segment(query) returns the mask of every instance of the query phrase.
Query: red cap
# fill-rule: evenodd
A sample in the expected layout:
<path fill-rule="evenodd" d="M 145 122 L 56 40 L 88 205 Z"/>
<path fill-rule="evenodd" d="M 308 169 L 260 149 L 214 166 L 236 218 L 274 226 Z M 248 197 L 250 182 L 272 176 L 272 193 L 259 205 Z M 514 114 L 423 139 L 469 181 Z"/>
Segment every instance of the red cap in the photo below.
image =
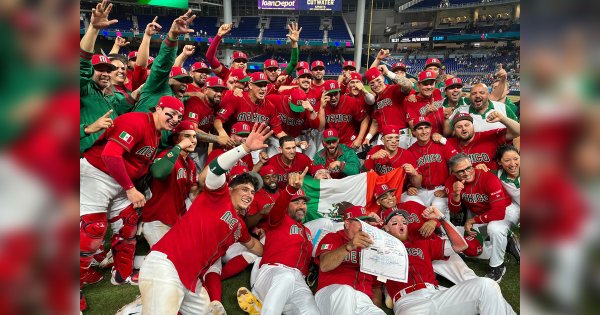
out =
<path fill-rule="evenodd" d="M 304 75 L 310 75 L 311 79 L 312 77 L 312 72 L 307 69 L 302 69 L 297 71 L 297 78 L 298 78 Z"/>
<path fill-rule="evenodd" d="M 360 219 L 366 221 L 373 221 L 377 220 L 373 218 L 368 216 L 367 213 L 366 208 L 363 206 L 354 206 L 347 208 L 344 212 L 344 220 L 351 219 Z"/>
<path fill-rule="evenodd" d="M 232 69 L 229 76 L 231 77 L 232 76 L 237 78 L 239 80 L 237 81 L 246 82 L 249 78 L 245 73 L 244 69 L 238 68 L 236 69 Z"/>
<path fill-rule="evenodd" d="M 478 231 L 473 230 L 478 234 L 475 237 L 471 236 L 465 231 L 464 236 L 466 242 L 468 246 L 463 252 L 466 255 L 471 257 L 480 255 L 483 251 L 483 238 L 480 233 L 476 232 Z"/>
<path fill-rule="evenodd" d="M 193 79 L 187 72 L 184 67 L 172 67 L 169 78 L 173 78 L 181 82 L 188 83 L 188 84 L 193 82 Z"/>
<path fill-rule="evenodd" d="M 392 72 L 397 71 L 395 70 L 399 69 L 403 71 L 406 71 L 406 66 L 405 64 L 401 62 L 394 63 L 391 69 Z"/>
<path fill-rule="evenodd" d="M 314 70 L 314 68 L 319 67 L 325 68 L 325 66 L 323 62 L 324 61 L 318 60 L 316 60 L 311 63 L 311 70 Z"/>
<path fill-rule="evenodd" d="M 162 96 L 159 100 L 157 105 L 155 106 L 159 106 L 163 108 L 170 108 L 178 111 L 183 114 L 184 112 L 184 106 L 182 102 L 182 101 L 175 97 L 171 96 Z"/>
<path fill-rule="evenodd" d="M 348 68 L 346 67 L 350 67 L 356 69 L 356 63 L 352 60 L 346 60 L 343 65 L 343 69 Z"/>
<path fill-rule="evenodd" d="M 324 129 L 323 135 L 324 141 L 337 140 L 339 140 L 339 138 L 337 130 L 332 128 L 330 128 L 325 130 Z"/>
<path fill-rule="evenodd" d="M 430 126 L 432 126 L 431 122 L 425 117 L 421 116 L 420 116 L 412 122 L 414 123 L 413 127 L 413 130 L 415 130 L 421 125 L 426 124 Z"/>
<path fill-rule="evenodd" d="M 181 121 L 177 127 L 172 131 L 173 134 L 177 134 L 183 131 L 189 130 L 194 131 L 195 131 L 194 124 L 192 121 Z"/>
<path fill-rule="evenodd" d="M 357 80 L 362 81 L 362 76 L 361 74 L 356 72 L 352 72 L 351 74 L 350 72 L 350 78 L 351 82 L 353 80 Z"/>
<path fill-rule="evenodd" d="M 463 86 L 462 79 L 458 77 L 452 77 L 454 78 L 450 78 L 445 81 L 445 87 L 447 88 L 451 86 L 458 85 L 461 87 Z"/>
<path fill-rule="evenodd" d="M 309 67 L 308 63 L 305 61 L 300 61 L 297 63 L 296 70 L 304 69 L 308 69 Z"/>
<path fill-rule="evenodd" d="M 321 164 L 315 165 L 314 164 L 310 166 L 310 170 L 309 170 L 312 176 L 314 177 L 319 170 L 328 170 L 328 168 L 323 164 Z"/>
<path fill-rule="evenodd" d="M 222 79 L 218 77 L 208 77 L 205 82 L 205 83 L 204 87 L 208 88 L 219 89 L 227 89 L 227 87 Z"/>
<path fill-rule="evenodd" d="M 107 66 L 111 68 L 111 71 L 113 71 L 117 69 L 117 67 L 111 63 L 108 57 L 104 55 L 97 54 L 92 56 L 92 64 L 94 67 L 98 65 L 103 65 Z"/>
<path fill-rule="evenodd" d="M 323 94 L 327 94 L 331 93 L 340 92 L 340 89 L 339 84 L 337 80 L 328 80 L 324 82 L 323 87 L 324 85 Z"/>
<path fill-rule="evenodd" d="M 462 120 L 468 120 L 471 122 L 473 122 L 473 117 L 468 113 L 457 113 L 453 118 L 451 122 L 452 128 L 458 122 Z"/>
<path fill-rule="evenodd" d="M 400 134 L 400 132 L 401 128 L 400 128 L 396 125 L 387 125 L 382 128 L 382 135 L 385 136 L 391 134 Z"/>
<path fill-rule="evenodd" d="M 204 72 L 208 72 L 208 74 L 211 70 L 208 66 L 208 65 L 203 62 L 196 62 L 191 66 L 190 71 L 191 72 L 197 71 Z"/>
<path fill-rule="evenodd" d="M 236 134 L 242 136 L 246 136 L 250 134 L 251 130 L 251 128 L 249 124 L 245 122 L 243 122 L 239 121 L 241 122 L 237 122 L 232 126 L 231 130 L 231 134 Z"/>
<path fill-rule="evenodd" d="M 273 59 L 267 59 L 264 63 L 264 69 L 273 68 L 279 68 L 279 66 L 277 60 Z"/>
<path fill-rule="evenodd" d="M 268 82 L 268 80 L 266 76 L 263 72 L 255 72 L 250 75 L 249 83 L 255 83 Z"/>
<path fill-rule="evenodd" d="M 307 95 L 304 91 L 299 88 L 293 88 L 290 94 L 289 105 L 292 111 L 300 113 L 305 111 L 305 109 L 301 104 L 302 102 L 307 100 Z"/>
<path fill-rule="evenodd" d="M 128 60 L 136 59 L 138 54 L 138 51 L 132 51 L 130 52 L 129 52 L 128 56 Z"/>
<path fill-rule="evenodd" d="M 249 172 L 249 170 L 246 166 L 240 165 L 236 165 L 230 170 L 229 174 L 229 178 L 232 179 L 236 177 L 236 176 L 244 173 Z"/>
<path fill-rule="evenodd" d="M 432 71 L 428 70 L 429 71 L 423 71 L 419 73 L 418 78 L 418 82 L 421 82 L 429 80 L 436 80 L 436 73 Z"/>
<path fill-rule="evenodd" d="M 374 195 L 375 195 L 375 199 L 379 199 L 382 195 L 390 191 L 395 191 L 398 189 L 390 187 L 386 184 L 378 184 L 375 186 L 375 190 Z"/>
<path fill-rule="evenodd" d="M 298 189 L 298 191 L 292 196 L 291 201 L 293 201 L 299 199 L 305 199 L 306 202 L 310 201 L 310 198 L 307 196 L 306 195 L 302 189 Z"/>
<path fill-rule="evenodd" d="M 397 208 L 389 208 L 382 213 L 382 219 L 384 222 L 384 224 L 387 224 L 393 217 L 397 215 L 402 215 L 406 220 L 408 217 L 408 213 L 406 210 L 402 210 Z"/>
<path fill-rule="evenodd" d="M 382 73 L 375 67 L 373 68 L 371 68 L 366 71 L 365 76 L 367 80 L 367 82 L 370 82 L 382 75 Z"/>
<path fill-rule="evenodd" d="M 233 60 L 239 59 L 243 59 L 247 61 L 248 59 L 246 54 L 240 51 L 235 51 L 232 56 Z"/>
<path fill-rule="evenodd" d="M 441 61 L 439 59 L 435 58 L 428 58 L 425 63 L 424 69 L 431 65 L 437 66 L 439 68 L 443 67 L 442 66 Z"/>
<path fill-rule="evenodd" d="M 263 176 L 274 174 L 275 174 L 275 170 L 274 166 L 270 165 L 264 165 L 266 166 L 262 166 L 259 172 L 260 175 Z"/>

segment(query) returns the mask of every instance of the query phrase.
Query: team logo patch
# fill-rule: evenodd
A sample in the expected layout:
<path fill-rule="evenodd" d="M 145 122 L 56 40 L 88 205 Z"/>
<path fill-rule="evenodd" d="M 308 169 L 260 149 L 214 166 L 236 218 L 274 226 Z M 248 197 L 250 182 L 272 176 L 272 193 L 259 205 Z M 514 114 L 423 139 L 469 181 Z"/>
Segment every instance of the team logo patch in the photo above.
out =
<path fill-rule="evenodd" d="M 167 157 L 172 158 L 173 157 L 173 153 L 171 152 L 170 151 L 167 155 Z"/>
<path fill-rule="evenodd" d="M 324 244 L 321 246 L 321 250 L 328 250 L 332 249 L 332 245 L 330 244 Z"/>
<path fill-rule="evenodd" d="M 190 112 L 188 116 L 191 118 L 196 119 L 198 118 L 198 115 L 196 113 Z"/>
<path fill-rule="evenodd" d="M 126 143 L 131 144 L 132 140 L 133 142 L 133 137 L 129 134 L 127 132 L 123 131 L 119 136 L 119 138 L 126 142 Z"/>
<path fill-rule="evenodd" d="M 225 114 L 226 110 L 227 109 L 222 109 L 217 113 L 220 114 Z"/>

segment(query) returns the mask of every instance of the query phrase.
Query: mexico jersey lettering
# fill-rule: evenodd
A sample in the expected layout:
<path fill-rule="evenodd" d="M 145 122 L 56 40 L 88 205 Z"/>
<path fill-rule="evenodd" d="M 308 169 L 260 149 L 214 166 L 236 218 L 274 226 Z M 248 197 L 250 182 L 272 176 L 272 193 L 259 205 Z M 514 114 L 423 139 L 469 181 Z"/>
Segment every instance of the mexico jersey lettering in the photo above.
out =
<path fill-rule="evenodd" d="M 413 154 L 409 150 L 405 150 L 401 148 L 398 148 L 397 153 L 392 157 L 388 158 L 388 157 L 377 159 L 373 159 L 372 155 L 379 151 L 384 149 L 384 145 L 377 145 L 372 148 L 369 152 L 365 161 L 364 166 L 365 170 L 375 170 L 379 175 L 383 175 L 388 173 L 397 168 L 398 168 L 407 163 L 411 165 L 417 170 L 416 160 Z"/>
<path fill-rule="evenodd" d="M 340 143 L 344 144 L 350 147 L 358 135 L 360 123 L 367 115 L 364 106 L 364 100 L 360 97 L 353 97 L 346 95 L 342 95 L 336 107 L 329 105 L 325 107 L 326 128 L 332 128 L 337 130 L 339 135 Z"/>
<path fill-rule="evenodd" d="M 309 157 L 302 153 L 297 153 L 293 161 L 289 166 L 284 163 L 282 158 L 282 154 L 280 153 L 272 157 L 271 157 L 265 165 L 272 165 L 275 170 L 275 174 L 277 174 L 278 182 L 278 189 L 285 189 L 288 182 L 287 175 L 292 172 L 303 172 L 306 166 L 310 166 L 312 162 Z"/>
<path fill-rule="evenodd" d="M 380 131 L 384 126 L 391 125 L 396 125 L 402 128 L 406 128 L 405 113 L 402 106 L 404 99 L 407 95 L 402 93 L 400 85 L 387 85 L 383 92 L 377 96 L 373 112 L 373 118 L 377 121 Z"/>
<path fill-rule="evenodd" d="M 223 122 L 227 122 L 231 125 L 236 122 L 243 121 L 252 125 L 255 123 L 264 123 L 270 126 L 274 133 L 276 134 L 281 132 L 281 123 L 275 108 L 270 102 L 264 101 L 260 102 L 260 105 L 254 104 L 250 98 L 247 92 L 243 92 L 243 97 L 238 97 L 234 96 L 233 93 L 226 94 L 222 101 L 222 108 L 217 113 L 217 118 Z"/>
<path fill-rule="evenodd" d="M 408 150 L 415 156 L 419 172 L 422 176 L 422 187 L 431 190 L 438 186 L 444 185 L 445 181 L 449 176 L 447 161 L 453 156 L 458 153 L 453 146 L 436 143 L 430 140 L 428 143 L 422 146 L 417 142 L 410 146 Z"/>
<path fill-rule="evenodd" d="M 272 263 L 279 263 L 292 268 L 296 268 L 301 271 L 303 275 L 307 275 L 312 257 L 312 237 L 309 229 L 302 224 L 292 219 L 289 215 L 285 214 L 282 220 L 278 225 L 274 226 L 267 224 L 263 226 L 266 236 L 261 265 Z"/>
<path fill-rule="evenodd" d="M 474 165 L 481 164 L 485 164 L 489 169 L 494 170 L 498 169 L 498 165 L 493 159 L 499 145 L 506 143 L 506 129 L 497 129 L 481 132 L 475 132 L 475 133 L 470 143 L 464 144 L 460 143 L 457 138 L 449 138 L 447 144 L 453 146 L 457 152 L 466 154 Z"/>
<path fill-rule="evenodd" d="M 306 110 L 300 113 L 293 112 L 289 105 L 289 95 L 269 95 L 266 100 L 271 103 L 278 113 L 278 116 L 281 122 L 281 129 L 287 134 L 293 137 L 297 137 L 301 135 L 303 131 L 312 128 L 318 128 L 318 121 L 310 121 L 310 113 Z"/>
<path fill-rule="evenodd" d="M 440 94 L 438 97 L 434 92 L 431 98 L 425 98 L 418 94 L 416 96 L 416 102 L 411 102 L 405 99 L 403 103 L 403 107 L 406 112 L 406 123 L 413 121 L 419 117 L 426 117 L 432 124 L 432 133 L 443 133 L 444 116 L 443 107 L 443 99 Z M 434 112 L 426 112 L 429 104 L 433 105 L 437 110 Z"/>

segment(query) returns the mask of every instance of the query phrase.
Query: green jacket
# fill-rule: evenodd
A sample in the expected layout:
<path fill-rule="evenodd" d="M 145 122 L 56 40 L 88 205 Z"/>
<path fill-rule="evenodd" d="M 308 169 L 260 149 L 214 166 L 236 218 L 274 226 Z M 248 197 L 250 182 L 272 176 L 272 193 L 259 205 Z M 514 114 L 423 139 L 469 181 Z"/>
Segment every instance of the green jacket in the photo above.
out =
<path fill-rule="evenodd" d="M 341 150 L 341 155 L 336 160 L 343 162 L 341 168 L 338 172 L 344 175 L 340 177 L 342 177 L 359 174 L 360 170 L 360 162 L 355 151 L 343 144 L 338 144 L 338 150 Z M 313 165 L 326 165 L 326 147 L 316 153 L 313 159 Z M 332 177 L 336 172 L 336 170 L 332 171 Z"/>

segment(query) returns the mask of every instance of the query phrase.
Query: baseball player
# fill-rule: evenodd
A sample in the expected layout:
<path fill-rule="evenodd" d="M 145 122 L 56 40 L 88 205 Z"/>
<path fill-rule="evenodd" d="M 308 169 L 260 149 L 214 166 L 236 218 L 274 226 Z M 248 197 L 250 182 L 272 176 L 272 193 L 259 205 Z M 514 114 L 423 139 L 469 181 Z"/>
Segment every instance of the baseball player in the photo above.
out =
<path fill-rule="evenodd" d="M 282 152 L 271 157 L 265 165 L 269 165 L 273 166 L 278 177 L 278 185 L 279 189 L 284 189 L 287 184 L 287 175 L 292 172 L 300 172 L 306 167 L 310 166 L 312 162 L 308 156 L 302 153 L 296 152 L 296 142 L 294 138 L 290 136 L 283 136 L 279 140 L 280 147 Z"/>
<path fill-rule="evenodd" d="M 206 63 L 202 62 L 196 62 L 191 66 L 189 71 L 192 77 L 194 82 L 188 86 L 188 91 L 193 92 L 201 92 L 201 90 L 204 86 L 207 80 L 211 76 L 212 71 Z"/>
<path fill-rule="evenodd" d="M 325 80 L 324 76 L 325 74 L 325 65 L 323 61 L 319 60 L 314 60 L 311 64 L 311 71 L 313 76 L 313 80 L 311 84 L 312 87 L 318 90 L 322 90 L 324 86 Z"/>
<path fill-rule="evenodd" d="M 377 220 L 368 216 L 364 207 L 354 206 L 344 210 L 344 229 L 334 233 L 329 233 L 319 242 L 317 247 L 315 261 L 319 266 L 320 271 L 317 290 L 315 297 L 316 302 L 322 314 L 386 314 L 371 301 L 373 281 L 376 277 L 360 272 L 360 256 L 362 248 L 370 246 L 373 242 L 366 232 L 361 231 L 361 223 L 357 220 L 372 221 Z"/>
<path fill-rule="evenodd" d="M 337 80 L 340 86 L 341 93 L 342 95 L 347 93 L 347 88 L 349 83 L 351 79 L 351 74 L 353 73 L 357 73 L 356 70 L 356 63 L 352 60 L 347 60 L 343 63 L 342 70 L 342 74 L 338 76 L 338 80 Z"/>
<path fill-rule="evenodd" d="M 263 255 L 253 288 L 253 292 L 263 301 L 261 314 L 319 314 L 319 310 L 315 302 L 312 292 L 305 281 L 312 257 L 312 237 L 309 229 L 302 224 L 306 214 L 306 203 L 310 200 L 301 189 L 303 179 L 308 170 L 307 166 L 302 173 L 289 173 L 288 178 L 288 185 L 282 192 L 267 217 L 267 222 L 264 226 L 265 234 L 265 241 Z"/>
<path fill-rule="evenodd" d="M 112 249 L 114 260 L 111 283 L 116 285 L 135 282 L 135 277 L 132 278 L 135 237 L 139 215 L 136 209 L 143 207 L 146 201 L 145 195 L 134 186 L 134 182 L 143 178 L 156 155 L 161 131 L 174 129 L 181 120 L 183 113 L 183 104 L 177 98 L 166 96 L 161 98 L 151 113 L 128 113 L 120 116 L 114 121 L 114 125 L 106 130 L 91 148 L 84 153 L 80 163 L 80 270 L 82 275 L 90 266 L 92 256 L 99 248 L 103 241 L 109 218 L 113 229 Z"/>
<path fill-rule="evenodd" d="M 325 164 L 315 165 L 313 164 L 310 169 L 310 172 L 311 176 L 315 179 L 332 179 L 330 172 L 327 166 L 323 165 Z"/>
<path fill-rule="evenodd" d="M 497 162 L 500 167 L 498 170 L 491 170 L 501 181 L 504 188 L 513 201 L 515 203 L 520 206 L 520 154 L 517 148 L 509 144 L 504 144 L 498 147 L 494 160 Z"/>
<path fill-rule="evenodd" d="M 360 162 L 356 153 L 345 145 L 340 143 L 337 130 L 329 128 L 323 132 L 323 144 L 324 148 L 317 152 L 313 158 L 313 165 L 325 165 L 330 172 L 330 176 L 333 178 L 341 178 L 352 175 L 358 174 L 360 170 Z"/>
<path fill-rule="evenodd" d="M 506 193 L 499 179 L 494 174 L 474 168 L 468 156 L 461 153 L 452 157 L 448 162 L 452 175 L 447 180 L 445 185 L 448 196 L 450 211 L 457 213 L 463 205 L 469 210 L 469 217 L 464 226 L 465 231 L 470 235 L 474 235 L 473 228 L 478 229 L 482 225 L 487 225 L 487 232 L 491 241 L 491 256 L 489 262 L 490 270 L 486 277 L 490 278 L 499 283 L 506 270 L 504 263 L 505 250 L 507 246 L 507 237 L 510 227 L 518 222 L 520 214 L 518 205 L 514 204 Z"/>
<path fill-rule="evenodd" d="M 445 115 L 449 110 L 450 115 L 454 109 L 462 106 L 469 106 L 470 100 L 462 96 L 462 91 L 463 83 L 461 78 L 457 77 L 453 77 L 445 81 L 445 88 L 444 92 L 445 94 L 445 98 L 442 104 Z"/>
<path fill-rule="evenodd" d="M 131 85 L 131 90 L 135 91 L 147 80 L 149 71 L 154 60 L 154 58 L 150 56 L 150 44 L 152 37 L 162 29 L 161 25 L 157 23 L 158 17 L 155 17 L 152 22 L 147 24 L 143 36 L 142 41 L 137 51 L 129 53 L 129 65 L 133 67 L 128 73 L 132 73 Z"/>
<path fill-rule="evenodd" d="M 325 123 L 321 123 L 318 113 L 313 107 L 307 99 L 306 93 L 301 88 L 295 88 L 290 90 L 289 95 L 271 95 L 267 96 L 266 101 L 271 102 L 277 110 L 281 123 L 282 130 L 288 135 L 297 138 L 304 132 L 311 128 L 316 129 L 322 129 Z"/>
<path fill-rule="evenodd" d="M 256 227 L 261 228 L 263 227 L 258 224 L 264 221 L 263 218 L 274 205 L 280 193 L 278 186 L 278 178 L 275 169 L 272 165 L 262 166 L 259 172 L 264 183 L 263 188 L 256 193 L 254 200 L 249 209 L 247 214 L 244 218 L 249 229 Z"/>
<path fill-rule="evenodd" d="M 127 76 L 126 60 L 124 56 L 116 54 L 118 55 L 109 55 L 110 62 L 116 69 L 110 73 L 111 86 L 107 91 L 114 94 L 119 100 L 117 110 L 118 114 L 122 114 L 130 111 L 133 107 L 136 100 L 132 97 L 131 84 L 126 84 L 126 74 Z"/>
<path fill-rule="evenodd" d="M 406 112 L 406 122 L 411 130 L 413 129 L 414 121 L 419 117 L 427 117 L 431 124 L 432 132 L 433 133 L 443 134 L 444 114 L 442 103 L 443 99 L 441 95 L 437 96 L 433 93 L 435 89 L 435 73 L 432 71 L 424 71 L 418 74 L 417 91 L 415 95 L 416 101 L 414 102 L 405 99 L 403 105 Z"/>
<path fill-rule="evenodd" d="M 195 199 L 187 213 L 153 248 L 145 260 L 140 271 L 140 287 L 144 314 L 204 314 L 208 312 L 210 302 L 201 278 L 213 264 L 220 263 L 220 258 L 231 244 L 239 241 L 254 254 L 261 255 L 263 250 L 262 243 L 250 236 L 243 221 L 236 213 L 246 210 L 252 202 L 255 192 L 261 188 L 262 184 L 259 177 L 251 173 L 244 173 L 234 178 L 228 185 L 225 181 L 225 174 L 238 160 L 252 151 L 262 149 L 266 146 L 264 142 L 272 133 L 266 125 L 255 124 L 246 142 L 239 146 L 226 152 L 211 162 L 205 184 L 205 190 Z"/>
<path fill-rule="evenodd" d="M 460 314 L 515 314 L 511 307 L 502 296 L 499 286 L 489 279 L 476 277 L 459 283 L 445 290 L 439 290 L 432 265 L 432 260 L 440 260 L 445 258 L 445 240 L 440 239 L 426 240 L 412 240 L 408 233 L 408 219 L 399 211 L 391 211 L 386 215 L 384 230 L 404 243 L 408 253 L 409 265 L 408 282 L 404 283 L 388 280 L 385 285 L 388 292 L 393 298 L 393 306 L 394 314 L 441 314 L 445 315 Z M 467 246 L 466 242 L 458 231 L 441 212 L 434 207 L 428 207 L 423 211 L 422 218 L 439 221 L 450 241 L 452 250 L 457 253 L 463 251 Z"/>
<path fill-rule="evenodd" d="M 449 217 L 448 202 L 444 189 L 444 184 L 449 175 L 447 161 L 453 156 L 458 153 L 452 145 L 445 145 L 432 141 L 432 130 L 431 123 L 426 117 L 419 117 L 414 122 L 413 130 L 417 142 L 409 147 L 408 151 L 414 155 L 419 173 L 422 175 L 421 188 L 410 187 L 402 199 L 405 201 L 415 201 L 427 206 L 434 206 L 440 210 L 443 214 Z"/>
<path fill-rule="evenodd" d="M 226 23 L 219 27 L 217 34 L 214 38 L 208 49 L 206 53 L 206 59 L 213 71 L 217 76 L 225 81 L 227 81 L 230 74 L 231 70 L 236 69 L 242 69 L 247 70 L 247 65 L 248 59 L 246 54 L 240 51 L 234 51 L 232 55 L 231 69 L 227 67 L 219 61 L 216 57 L 216 53 L 223 36 L 227 35 L 232 29 L 232 24 Z"/>
<path fill-rule="evenodd" d="M 498 146 L 509 142 L 520 135 L 520 124 L 497 111 L 492 111 L 488 116 L 487 120 L 493 123 L 498 122 L 507 127 L 502 129 L 497 129 L 481 132 L 475 132 L 472 115 L 464 113 L 460 113 L 453 118 L 452 123 L 454 130 L 455 138 L 448 139 L 447 145 L 453 146 L 458 152 L 466 153 L 476 167 L 486 170 L 490 169 L 493 170 L 498 169 L 498 164 L 493 160 Z"/>
<path fill-rule="evenodd" d="M 372 91 L 377 95 L 372 115 L 371 126 L 368 133 L 365 137 L 364 144 L 368 145 L 374 135 L 388 125 L 395 125 L 402 129 L 402 137 L 400 145 L 403 148 L 408 148 L 410 141 L 405 119 L 406 115 L 402 105 L 404 98 L 410 94 L 412 90 L 412 84 L 405 78 L 397 77 L 392 73 L 388 71 L 387 75 L 392 78 L 395 84 L 389 85 L 385 84 L 385 80 L 380 70 L 376 68 L 371 68 L 365 74 L 366 79 Z"/>
<path fill-rule="evenodd" d="M 198 192 L 198 172 L 189 154 L 194 151 L 197 142 L 194 124 L 188 121 L 182 121 L 173 131 L 173 139 L 177 144 L 170 150 L 162 151 L 149 169 L 153 177 L 150 184 L 152 195 L 144 207 L 141 218 L 143 235 L 151 247 L 186 213 L 186 206 L 185 201 L 188 197 L 193 200 Z"/>

